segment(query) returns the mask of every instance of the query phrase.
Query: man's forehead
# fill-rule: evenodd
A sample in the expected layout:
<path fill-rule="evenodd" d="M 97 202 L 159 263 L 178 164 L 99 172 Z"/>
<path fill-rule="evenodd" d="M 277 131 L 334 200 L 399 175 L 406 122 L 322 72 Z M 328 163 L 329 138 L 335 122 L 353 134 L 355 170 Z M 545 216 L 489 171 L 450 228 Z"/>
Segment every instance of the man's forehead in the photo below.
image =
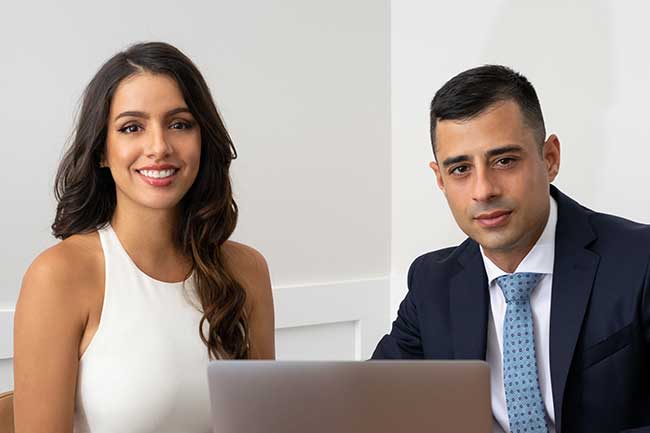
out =
<path fill-rule="evenodd" d="M 518 105 L 512 101 L 505 101 L 491 107 L 475 117 L 463 120 L 438 120 L 436 127 L 436 149 L 437 157 L 442 160 L 448 157 L 462 154 L 475 155 L 483 155 L 495 148 L 512 145 L 518 145 L 525 147 L 535 142 L 532 132 L 525 124 Z"/>

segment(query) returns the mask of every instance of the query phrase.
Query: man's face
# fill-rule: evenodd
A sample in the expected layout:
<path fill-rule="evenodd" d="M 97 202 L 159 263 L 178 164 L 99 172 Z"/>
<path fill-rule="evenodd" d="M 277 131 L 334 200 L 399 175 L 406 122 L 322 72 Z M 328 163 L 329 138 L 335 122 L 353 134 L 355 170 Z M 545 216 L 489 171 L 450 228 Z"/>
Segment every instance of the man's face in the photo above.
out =
<path fill-rule="evenodd" d="M 436 151 L 437 161 L 430 164 L 435 173 L 438 185 L 445 195 L 453 215 L 461 230 L 481 245 L 488 256 L 492 254 L 514 254 L 523 257 L 532 247 L 543 231 L 549 212 L 549 184 L 557 175 L 560 159 L 559 142 L 556 136 L 551 135 L 540 150 L 540 145 L 535 139 L 533 130 L 525 124 L 519 106 L 513 101 L 498 102 L 471 120 L 460 121 L 448 120 L 438 121 L 436 131 Z"/>

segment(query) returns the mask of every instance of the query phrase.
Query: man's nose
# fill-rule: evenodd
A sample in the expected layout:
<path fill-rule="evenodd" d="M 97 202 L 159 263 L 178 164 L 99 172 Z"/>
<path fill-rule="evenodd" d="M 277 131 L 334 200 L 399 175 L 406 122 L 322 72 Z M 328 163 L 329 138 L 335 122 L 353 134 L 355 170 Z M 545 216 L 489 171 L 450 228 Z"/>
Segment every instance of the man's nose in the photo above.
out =
<path fill-rule="evenodd" d="M 473 198 L 475 201 L 486 202 L 500 195 L 500 188 L 498 184 L 498 181 L 488 168 L 477 168 L 475 171 L 473 194 Z"/>

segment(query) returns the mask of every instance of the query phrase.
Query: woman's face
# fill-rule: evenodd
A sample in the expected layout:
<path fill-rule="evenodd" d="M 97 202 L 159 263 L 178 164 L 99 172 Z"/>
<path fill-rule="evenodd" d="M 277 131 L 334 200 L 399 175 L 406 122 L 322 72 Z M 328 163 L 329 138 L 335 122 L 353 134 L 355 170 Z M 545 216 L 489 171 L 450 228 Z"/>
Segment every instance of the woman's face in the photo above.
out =
<path fill-rule="evenodd" d="M 194 182 L 199 169 L 201 152 L 201 135 L 199 126 L 189 109 L 175 80 L 166 75 L 143 72 L 128 77 L 119 84 L 112 99 L 109 116 L 105 155 L 101 163 L 109 168 L 116 185 L 117 206 L 136 206 L 154 209 L 170 209 L 175 207 Z"/>

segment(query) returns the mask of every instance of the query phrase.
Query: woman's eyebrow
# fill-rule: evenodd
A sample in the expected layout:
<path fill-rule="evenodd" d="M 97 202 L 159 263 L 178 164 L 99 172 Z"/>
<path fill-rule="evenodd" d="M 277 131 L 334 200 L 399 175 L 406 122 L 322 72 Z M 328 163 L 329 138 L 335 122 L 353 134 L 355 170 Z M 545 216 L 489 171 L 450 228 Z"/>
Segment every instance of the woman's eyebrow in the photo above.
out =
<path fill-rule="evenodd" d="M 132 117 L 149 118 L 149 116 L 147 113 L 140 111 L 126 111 L 117 115 L 114 119 L 116 122 L 119 118 L 124 117 Z"/>
<path fill-rule="evenodd" d="M 122 117 L 136 117 L 148 119 L 150 116 L 149 114 L 142 111 L 125 111 L 115 116 L 114 121 L 116 121 Z M 168 111 L 164 116 L 172 116 L 172 115 L 184 112 L 192 114 L 188 107 L 178 107 Z"/>

